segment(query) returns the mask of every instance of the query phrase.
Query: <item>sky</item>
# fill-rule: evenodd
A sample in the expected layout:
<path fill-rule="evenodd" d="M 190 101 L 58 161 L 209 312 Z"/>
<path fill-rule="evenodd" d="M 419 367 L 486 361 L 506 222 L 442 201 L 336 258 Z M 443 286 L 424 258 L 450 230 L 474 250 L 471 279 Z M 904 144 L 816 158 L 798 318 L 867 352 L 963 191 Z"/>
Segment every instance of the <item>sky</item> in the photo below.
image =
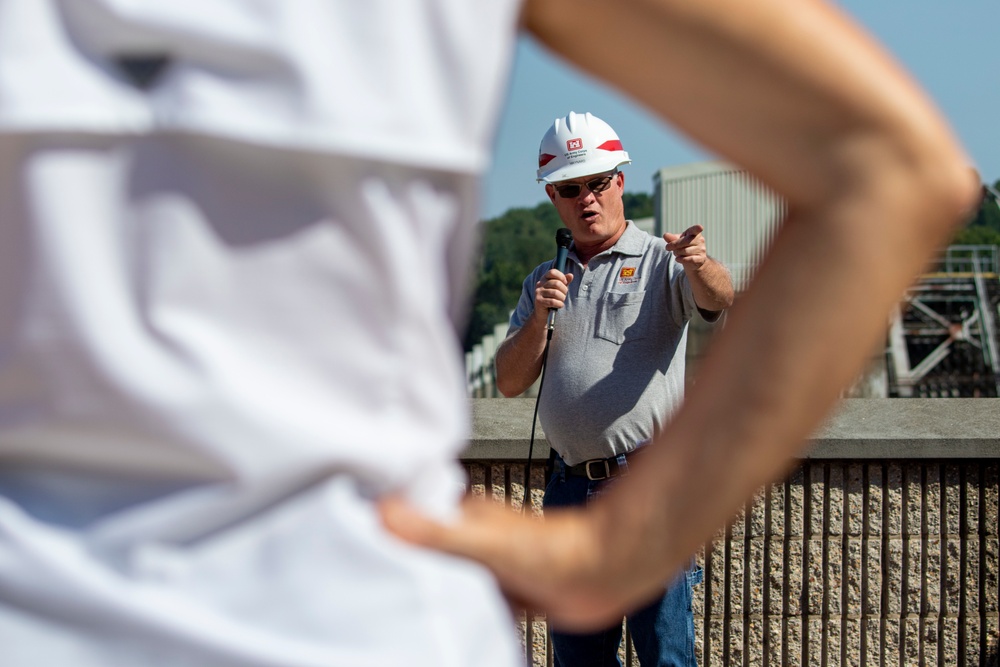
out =
<path fill-rule="evenodd" d="M 535 181 L 539 140 L 555 119 L 573 111 L 590 111 L 613 126 L 633 161 L 625 169 L 626 191 L 652 193 L 652 175 L 661 168 L 715 158 L 612 89 L 584 75 L 549 54 L 528 38 L 520 39 L 508 96 L 496 139 L 494 161 L 486 177 L 480 214 L 482 219 L 494 218 L 512 207 L 532 207 L 546 199 L 542 186 Z M 928 92 L 950 122 L 982 176 L 990 184 L 1000 179 L 1000 0 L 841 0 L 840 6 L 878 39 Z"/>

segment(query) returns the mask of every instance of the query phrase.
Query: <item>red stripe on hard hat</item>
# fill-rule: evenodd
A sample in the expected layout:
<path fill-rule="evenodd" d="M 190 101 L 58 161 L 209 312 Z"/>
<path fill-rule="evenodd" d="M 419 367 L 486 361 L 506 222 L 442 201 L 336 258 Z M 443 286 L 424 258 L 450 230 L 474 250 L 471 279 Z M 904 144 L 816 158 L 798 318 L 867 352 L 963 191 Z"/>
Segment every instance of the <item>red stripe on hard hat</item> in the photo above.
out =
<path fill-rule="evenodd" d="M 618 151 L 623 150 L 622 143 L 618 140 L 609 140 L 596 147 L 601 150 L 614 151 Z"/>
<path fill-rule="evenodd" d="M 556 157 L 555 155 L 547 154 L 539 154 L 539 162 L 538 166 L 543 167 Z"/>

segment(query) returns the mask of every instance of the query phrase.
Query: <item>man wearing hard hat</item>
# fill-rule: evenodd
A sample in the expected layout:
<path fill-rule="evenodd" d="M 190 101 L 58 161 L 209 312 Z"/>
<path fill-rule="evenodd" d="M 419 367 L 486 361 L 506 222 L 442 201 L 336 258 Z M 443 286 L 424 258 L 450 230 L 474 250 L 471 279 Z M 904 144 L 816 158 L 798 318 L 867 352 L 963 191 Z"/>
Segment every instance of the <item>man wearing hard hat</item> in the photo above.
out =
<path fill-rule="evenodd" d="M 697 310 L 707 321 L 717 320 L 734 298 L 728 269 L 707 255 L 702 227 L 696 225 L 679 234 L 666 233 L 661 241 L 625 219 L 622 199 L 625 175 L 618 169 L 631 161 L 616 132 L 605 122 L 589 113 L 557 118 L 541 141 L 537 176 L 572 236 L 564 273 L 546 261 L 526 278 L 518 305 L 510 320 L 510 334 L 496 353 L 497 385 L 506 396 L 518 396 L 540 376 L 552 309 L 558 313 L 547 359 L 548 369 L 539 400 L 539 417 L 554 452 L 553 474 L 543 498 L 545 507 L 582 505 L 626 472 L 638 449 L 657 435 L 683 397 L 687 323 Z M 692 569 L 668 585 L 661 597 L 627 618 L 640 663 L 644 666 L 695 666 L 691 585 L 701 580 L 701 569 Z M 591 634 L 552 633 L 556 665 L 569 667 L 617 665 L 622 624 Z"/>

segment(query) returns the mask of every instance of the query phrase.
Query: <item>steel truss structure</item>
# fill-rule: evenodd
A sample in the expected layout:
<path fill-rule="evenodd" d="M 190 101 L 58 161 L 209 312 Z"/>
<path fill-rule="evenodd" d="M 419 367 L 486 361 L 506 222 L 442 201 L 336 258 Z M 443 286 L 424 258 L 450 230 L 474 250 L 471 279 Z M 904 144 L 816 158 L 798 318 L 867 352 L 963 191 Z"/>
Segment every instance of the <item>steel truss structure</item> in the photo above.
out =
<path fill-rule="evenodd" d="M 903 397 L 969 397 L 1000 396 L 1000 344 L 997 336 L 1000 317 L 1000 267 L 997 246 L 955 246 L 948 247 L 935 270 L 924 275 L 920 282 L 909 291 L 891 324 L 887 349 L 889 377 L 889 395 Z"/>

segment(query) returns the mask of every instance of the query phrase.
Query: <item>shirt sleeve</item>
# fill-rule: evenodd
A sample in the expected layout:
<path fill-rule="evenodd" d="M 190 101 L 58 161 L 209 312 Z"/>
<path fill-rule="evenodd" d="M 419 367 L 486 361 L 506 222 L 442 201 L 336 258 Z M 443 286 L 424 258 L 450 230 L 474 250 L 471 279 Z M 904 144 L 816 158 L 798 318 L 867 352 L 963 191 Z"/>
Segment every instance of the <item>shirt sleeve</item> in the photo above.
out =
<path fill-rule="evenodd" d="M 538 266 L 535 270 L 526 277 L 522 284 L 522 290 L 516 307 L 510 317 L 507 337 L 508 338 L 523 326 L 531 315 L 534 309 L 534 300 L 535 284 L 539 279 L 548 269 L 553 262 L 549 262 Z"/>

